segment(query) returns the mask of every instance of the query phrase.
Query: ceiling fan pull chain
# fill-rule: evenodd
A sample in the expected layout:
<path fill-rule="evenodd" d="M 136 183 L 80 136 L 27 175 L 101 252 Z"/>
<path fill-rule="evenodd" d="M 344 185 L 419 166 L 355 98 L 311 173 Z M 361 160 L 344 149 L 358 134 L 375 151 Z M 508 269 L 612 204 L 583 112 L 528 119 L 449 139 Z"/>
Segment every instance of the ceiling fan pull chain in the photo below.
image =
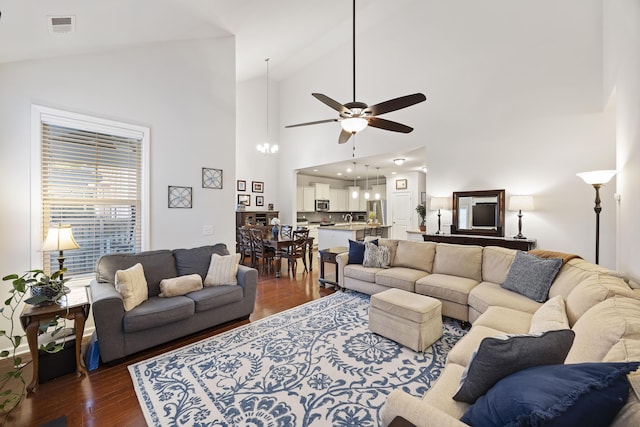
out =
<path fill-rule="evenodd" d="M 352 144 L 352 158 L 355 158 L 355 138 L 356 140 L 355 135 L 357 134 L 353 133 Z"/>

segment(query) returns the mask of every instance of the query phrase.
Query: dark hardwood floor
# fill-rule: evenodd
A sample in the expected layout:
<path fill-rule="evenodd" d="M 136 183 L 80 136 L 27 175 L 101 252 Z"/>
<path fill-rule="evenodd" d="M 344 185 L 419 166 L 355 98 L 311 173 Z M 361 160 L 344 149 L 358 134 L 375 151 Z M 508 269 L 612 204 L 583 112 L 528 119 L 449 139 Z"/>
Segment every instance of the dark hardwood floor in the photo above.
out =
<path fill-rule="evenodd" d="M 6 424 L 12 426 L 38 426 L 60 417 L 67 416 L 67 426 L 146 426 L 145 421 L 137 400 L 127 366 L 132 363 L 140 361 L 206 338 L 332 293 L 332 289 L 318 288 L 319 267 L 315 256 L 313 272 L 306 273 L 299 267 L 295 277 L 286 271 L 286 262 L 283 262 L 282 277 L 277 280 L 273 273 L 259 276 L 255 309 L 249 320 L 234 322 L 195 334 L 123 359 L 116 364 L 110 365 L 101 364 L 97 370 L 91 371 L 87 377 L 78 377 L 74 374 L 63 376 L 39 385 L 36 391 L 28 395 L 18 408 L 14 410 Z M 29 382 L 31 378 L 31 371 L 25 373 L 25 379 Z"/>

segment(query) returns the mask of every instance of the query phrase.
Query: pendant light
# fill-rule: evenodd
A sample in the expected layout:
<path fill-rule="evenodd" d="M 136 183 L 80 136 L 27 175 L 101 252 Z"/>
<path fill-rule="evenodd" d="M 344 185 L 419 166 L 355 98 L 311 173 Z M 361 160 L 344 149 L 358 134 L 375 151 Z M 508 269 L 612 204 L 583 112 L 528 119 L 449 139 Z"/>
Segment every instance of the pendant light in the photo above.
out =
<path fill-rule="evenodd" d="M 366 169 L 366 181 L 364 197 L 365 200 L 369 200 L 370 196 L 368 180 L 368 171 L 369 165 L 365 165 Z"/>
<path fill-rule="evenodd" d="M 269 62 L 270 58 L 265 59 L 266 65 L 266 128 L 266 142 L 262 144 L 257 144 L 257 150 L 263 154 L 274 154 L 278 152 L 279 148 L 277 144 L 271 145 L 269 143 L 269 80 Z"/>
<path fill-rule="evenodd" d="M 376 188 L 377 186 L 376 192 L 374 196 L 375 200 L 380 200 L 381 196 L 379 192 L 379 167 L 376 167 Z"/>
<path fill-rule="evenodd" d="M 353 199 L 357 199 L 359 196 L 359 194 L 356 187 L 356 162 L 353 162 L 354 167 L 353 168 L 353 175 L 354 179 L 353 186 L 352 197 Z"/>

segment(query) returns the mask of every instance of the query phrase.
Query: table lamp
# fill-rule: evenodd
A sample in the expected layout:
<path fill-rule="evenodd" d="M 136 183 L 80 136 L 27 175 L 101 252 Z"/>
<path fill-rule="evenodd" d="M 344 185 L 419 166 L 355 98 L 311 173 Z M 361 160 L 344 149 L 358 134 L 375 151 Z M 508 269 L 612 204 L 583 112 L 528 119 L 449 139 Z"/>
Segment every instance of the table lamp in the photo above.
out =
<path fill-rule="evenodd" d="M 434 234 L 441 234 L 441 209 L 450 209 L 450 199 L 447 197 L 432 197 L 430 201 L 430 210 L 438 210 L 438 231 Z"/>
<path fill-rule="evenodd" d="M 513 211 L 518 211 L 518 234 L 513 238 L 518 239 L 527 239 L 521 232 L 522 228 L 522 211 L 534 211 L 534 206 L 533 197 L 529 195 L 516 195 L 510 197 L 509 201 L 508 210 Z"/>
<path fill-rule="evenodd" d="M 617 172 L 616 170 L 598 170 L 575 174 L 579 177 L 583 179 L 585 183 L 590 184 L 595 188 L 596 194 L 594 210 L 596 214 L 596 227 L 595 250 L 595 263 L 599 265 L 599 217 L 602 210 L 599 189 L 611 179 Z"/>
<path fill-rule="evenodd" d="M 57 224 L 59 225 L 52 225 L 49 229 L 47 236 L 42 246 L 42 251 L 59 251 L 59 256 L 57 257 L 59 264 L 59 269 L 62 270 L 65 258 L 63 252 L 65 250 L 77 249 L 80 247 L 75 240 L 72 231 L 71 226 L 69 225 Z M 59 279 L 63 279 L 63 275 L 61 274 Z"/>

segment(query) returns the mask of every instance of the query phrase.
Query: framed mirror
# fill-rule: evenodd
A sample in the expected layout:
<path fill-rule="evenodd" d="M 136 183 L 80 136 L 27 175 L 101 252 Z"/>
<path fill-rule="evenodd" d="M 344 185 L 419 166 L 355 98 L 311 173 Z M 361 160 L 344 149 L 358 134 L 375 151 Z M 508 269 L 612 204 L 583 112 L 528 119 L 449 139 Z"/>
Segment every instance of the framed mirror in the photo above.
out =
<path fill-rule="evenodd" d="M 504 237 L 505 199 L 505 189 L 501 190 L 467 191 L 453 193 L 453 206 L 451 234 L 465 234 Z"/>

